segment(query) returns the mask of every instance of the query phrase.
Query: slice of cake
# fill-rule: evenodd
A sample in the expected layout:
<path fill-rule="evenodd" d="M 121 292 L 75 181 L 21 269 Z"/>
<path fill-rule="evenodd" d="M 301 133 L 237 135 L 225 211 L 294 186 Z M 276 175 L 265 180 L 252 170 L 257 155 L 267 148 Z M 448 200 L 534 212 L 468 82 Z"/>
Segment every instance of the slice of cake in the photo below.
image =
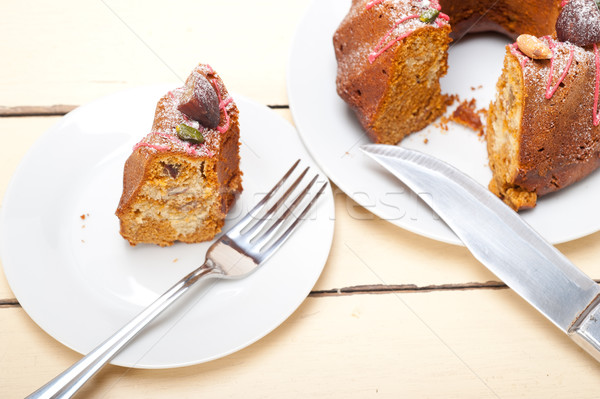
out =
<path fill-rule="evenodd" d="M 496 99 L 488 109 L 487 137 L 489 161 L 493 177 L 488 187 L 515 210 L 534 207 L 538 197 L 563 188 L 583 178 L 600 166 L 600 116 L 598 110 L 600 79 L 600 54 L 596 42 L 600 40 L 600 11 L 593 0 L 571 0 L 564 8 L 557 22 L 557 38 L 548 36 L 537 38 L 531 36 L 519 37 L 516 43 L 507 47 L 502 74 L 498 81 Z M 594 29 L 583 29 L 580 21 L 573 20 L 573 16 L 584 17 L 586 23 L 595 19 Z"/>
<path fill-rule="evenodd" d="M 192 243 L 210 240 L 221 230 L 227 213 L 242 190 L 240 169 L 238 109 L 218 74 L 210 66 L 201 64 L 192 71 L 184 86 L 165 94 L 158 102 L 151 132 L 135 146 L 124 166 L 123 191 L 116 213 L 120 221 L 120 233 L 130 244 L 149 243 L 168 246 L 177 241 Z"/>
<path fill-rule="evenodd" d="M 442 95 L 439 80 L 447 72 L 447 52 L 450 30 L 447 16 L 441 12 L 438 2 L 353 0 L 351 9 L 334 34 L 333 40 L 338 67 L 336 84 L 338 94 L 352 109 L 371 140 L 377 143 L 394 144 L 410 133 L 422 129 L 444 113 L 446 106 L 446 97 Z"/>

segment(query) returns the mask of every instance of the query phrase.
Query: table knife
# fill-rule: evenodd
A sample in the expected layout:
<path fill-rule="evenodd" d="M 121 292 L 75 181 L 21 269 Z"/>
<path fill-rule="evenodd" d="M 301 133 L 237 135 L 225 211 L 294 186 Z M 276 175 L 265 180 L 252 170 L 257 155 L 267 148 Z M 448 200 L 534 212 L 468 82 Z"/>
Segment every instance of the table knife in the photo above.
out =
<path fill-rule="evenodd" d="M 600 286 L 576 267 L 562 254 L 524 221 L 520 216 L 486 188 L 454 167 L 430 155 L 397 146 L 371 144 L 362 146 L 361 150 L 394 175 L 419 196 L 454 232 L 475 257 L 508 286 L 533 306 L 597 360 L 600 361 Z"/>

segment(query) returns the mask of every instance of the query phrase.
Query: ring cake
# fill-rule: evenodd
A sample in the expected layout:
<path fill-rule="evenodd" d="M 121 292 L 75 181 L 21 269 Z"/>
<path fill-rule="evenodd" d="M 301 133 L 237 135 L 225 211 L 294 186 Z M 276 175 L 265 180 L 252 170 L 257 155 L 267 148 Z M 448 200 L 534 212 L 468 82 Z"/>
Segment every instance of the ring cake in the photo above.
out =
<path fill-rule="evenodd" d="M 120 234 L 132 244 L 149 243 L 168 246 L 177 241 L 192 243 L 210 240 L 221 230 L 227 213 L 242 190 L 239 163 L 239 136 L 238 109 L 218 74 L 210 66 L 201 64 L 192 71 L 182 87 L 169 92 L 158 101 L 151 132 L 136 144 L 124 167 L 123 192 L 116 213 L 120 220 Z"/>
<path fill-rule="evenodd" d="M 494 175 L 489 188 L 515 210 L 533 207 L 538 197 L 564 187 L 582 178 L 600 166 L 599 147 L 600 137 L 598 107 L 598 92 L 600 84 L 600 61 L 596 44 L 600 39 L 600 12 L 594 0 L 483 1 L 433 0 L 353 0 L 351 8 L 334 35 L 333 40 L 338 66 L 336 85 L 338 94 L 354 111 L 367 134 L 375 143 L 396 144 L 408 134 L 422 129 L 444 113 L 447 101 L 440 89 L 439 80 L 447 71 L 447 50 L 451 37 L 458 38 L 469 32 L 494 30 L 519 40 L 507 48 L 502 75 L 497 86 L 497 97 L 488 110 L 487 137 L 490 166 Z"/>

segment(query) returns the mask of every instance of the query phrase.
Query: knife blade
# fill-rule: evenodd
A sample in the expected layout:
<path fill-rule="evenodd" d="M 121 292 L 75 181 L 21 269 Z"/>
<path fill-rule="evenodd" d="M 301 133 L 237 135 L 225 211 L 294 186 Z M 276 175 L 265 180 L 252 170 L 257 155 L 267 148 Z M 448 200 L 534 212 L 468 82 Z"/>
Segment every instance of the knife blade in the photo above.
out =
<path fill-rule="evenodd" d="M 397 146 L 371 144 L 361 146 L 361 150 L 398 178 L 427 203 L 454 232 L 475 257 L 493 273 L 596 359 L 600 362 L 600 286 L 576 267 L 561 253 L 525 222 L 521 217 L 487 189 L 468 176 L 452 166 L 430 155 Z"/>

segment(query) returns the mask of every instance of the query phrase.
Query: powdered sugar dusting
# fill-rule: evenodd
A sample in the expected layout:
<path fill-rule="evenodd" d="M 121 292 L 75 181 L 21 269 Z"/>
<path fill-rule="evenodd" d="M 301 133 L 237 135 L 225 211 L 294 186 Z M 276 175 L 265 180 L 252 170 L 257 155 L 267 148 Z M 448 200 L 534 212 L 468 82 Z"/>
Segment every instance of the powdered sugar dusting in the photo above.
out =
<path fill-rule="evenodd" d="M 511 45 L 510 46 L 510 50 L 513 55 L 514 55 L 521 60 L 520 61 L 521 68 L 524 68 L 529 58 L 519 50 L 518 45 L 516 42 Z"/>
<path fill-rule="evenodd" d="M 568 41 L 579 46 L 590 46 L 600 41 L 600 11 L 595 0 L 571 0 L 563 3 L 563 8 L 556 22 L 556 30 L 557 36 L 560 41 Z"/>
<path fill-rule="evenodd" d="M 569 55 L 563 69 L 562 73 L 557 80 L 555 85 L 552 87 L 552 80 L 556 57 L 554 55 L 554 50 L 557 46 L 557 43 L 549 37 L 546 37 L 550 49 L 553 53 L 550 64 L 550 68 L 548 78 L 545 97 L 548 99 L 551 98 L 556 91 L 561 82 L 563 81 L 569 71 L 569 69 L 573 59 L 574 49 L 575 46 L 570 45 L 569 50 Z"/>
<path fill-rule="evenodd" d="M 582 110 L 587 107 L 590 119 L 578 128 L 580 135 L 589 130 L 591 125 L 596 126 L 600 123 L 600 118 L 597 113 L 598 95 L 598 89 L 600 77 L 600 57 L 597 53 L 596 47 L 593 52 L 568 42 L 562 42 L 548 36 L 539 39 L 547 43 L 552 52 L 552 58 L 548 60 L 532 60 L 517 50 L 510 51 L 521 63 L 524 78 L 537 88 L 535 96 L 529 97 L 528 101 L 539 103 L 539 109 L 545 109 L 542 101 L 548 101 L 561 91 L 563 97 L 572 95 L 580 97 L 579 106 Z M 575 77 L 579 81 L 587 79 L 585 83 L 578 83 L 577 89 L 568 86 L 567 80 L 572 81 Z M 588 69 L 593 72 L 587 73 Z"/>
<path fill-rule="evenodd" d="M 598 105 L 600 86 L 600 55 L 598 49 L 597 44 L 593 44 L 594 57 L 594 61 L 596 70 L 595 77 L 594 101 L 593 108 L 593 125 L 597 127 L 600 123 L 600 116 L 598 113 Z"/>
<path fill-rule="evenodd" d="M 231 123 L 230 114 L 238 112 L 234 102 L 217 73 L 208 65 L 200 64 L 192 72 L 187 81 L 201 81 L 201 79 L 193 79 L 193 74 L 200 74 L 210 82 L 218 95 L 221 116 L 219 124 L 215 129 L 210 129 L 203 126 L 196 120 L 191 119 L 177 109 L 181 97 L 186 89 L 185 85 L 169 92 L 158 101 L 152 131 L 138 143 L 134 146 L 134 150 L 143 147 L 150 151 L 164 151 L 181 152 L 194 157 L 212 157 L 218 150 L 221 140 L 221 135 L 228 131 Z M 183 123 L 198 130 L 203 134 L 204 144 L 193 144 L 182 140 L 177 136 L 176 127 Z M 194 87 L 195 91 L 199 87 Z"/>
<path fill-rule="evenodd" d="M 380 40 L 368 55 L 368 61 L 371 63 L 384 52 L 391 47 L 397 42 L 409 36 L 416 29 L 429 25 L 430 23 L 421 21 L 420 17 L 425 12 L 429 10 L 435 10 L 440 11 L 441 7 L 438 0 L 424 0 L 415 2 L 406 9 L 406 3 L 399 0 L 375 0 L 368 2 L 365 6 L 365 11 L 374 8 L 385 7 L 385 11 L 391 13 L 392 17 L 395 21 L 393 25 Z M 436 27 L 441 27 L 447 24 L 449 20 L 448 16 L 440 12 L 434 21 Z"/>

